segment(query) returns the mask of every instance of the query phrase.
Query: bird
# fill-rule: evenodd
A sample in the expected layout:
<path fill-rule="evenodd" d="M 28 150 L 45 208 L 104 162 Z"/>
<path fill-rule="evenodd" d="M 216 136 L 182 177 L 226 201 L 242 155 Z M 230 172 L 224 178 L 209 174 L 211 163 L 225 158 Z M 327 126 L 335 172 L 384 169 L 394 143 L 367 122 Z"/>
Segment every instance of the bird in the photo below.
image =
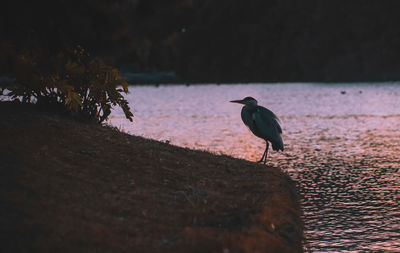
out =
<path fill-rule="evenodd" d="M 244 123 L 251 131 L 254 135 L 266 141 L 266 147 L 262 157 L 257 163 L 266 163 L 269 146 L 269 142 L 271 142 L 273 151 L 284 151 L 284 145 L 281 134 L 282 134 L 282 131 L 279 118 L 270 110 L 262 106 L 258 106 L 258 101 L 252 97 L 246 97 L 241 100 L 233 100 L 229 102 L 243 104 L 241 112 L 241 117 Z"/>

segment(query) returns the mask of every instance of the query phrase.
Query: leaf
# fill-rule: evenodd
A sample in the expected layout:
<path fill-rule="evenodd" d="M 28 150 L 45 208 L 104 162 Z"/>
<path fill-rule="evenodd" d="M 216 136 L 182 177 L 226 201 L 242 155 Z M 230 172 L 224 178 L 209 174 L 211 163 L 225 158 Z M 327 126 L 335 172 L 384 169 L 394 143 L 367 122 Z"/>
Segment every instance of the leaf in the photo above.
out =
<path fill-rule="evenodd" d="M 128 87 L 129 85 L 124 78 L 121 78 L 121 84 L 123 88 L 125 93 L 127 94 L 129 92 Z"/>
<path fill-rule="evenodd" d="M 66 80 L 60 80 L 56 82 L 56 87 L 60 89 L 62 91 L 60 92 L 66 93 L 70 92 L 75 88 L 71 85 L 67 83 L 69 82 Z"/>
<path fill-rule="evenodd" d="M 78 93 L 71 91 L 72 92 L 68 92 L 67 99 L 66 97 L 65 104 L 69 106 L 69 108 L 73 110 L 74 111 L 78 111 L 82 106 L 82 99 L 80 95 Z"/>
<path fill-rule="evenodd" d="M 108 104 L 106 104 L 101 107 L 101 108 L 103 112 L 103 114 L 100 118 L 99 123 L 100 123 L 107 119 L 108 117 L 111 113 L 111 106 Z"/>
<path fill-rule="evenodd" d="M 85 71 L 85 67 L 82 65 L 75 62 L 72 62 L 69 58 L 67 62 L 65 65 L 65 69 L 72 74 L 83 74 Z"/>

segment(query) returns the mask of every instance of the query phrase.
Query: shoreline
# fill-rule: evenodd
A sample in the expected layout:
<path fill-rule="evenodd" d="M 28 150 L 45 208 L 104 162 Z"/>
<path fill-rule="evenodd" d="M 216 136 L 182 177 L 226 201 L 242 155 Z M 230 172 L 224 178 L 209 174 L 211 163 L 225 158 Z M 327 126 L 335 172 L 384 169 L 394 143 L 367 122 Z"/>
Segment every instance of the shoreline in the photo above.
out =
<path fill-rule="evenodd" d="M 203 151 L 197 151 L 122 133 L 113 128 L 96 124 L 83 123 L 48 111 L 41 111 L 36 106 L 10 102 L 0 102 L 1 121 L 0 126 L 1 185 L 0 192 L 3 209 L 0 222 L 5 249 L 11 252 L 37 251 L 44 252 L 87 252 L 99 250 L 110 252 L 224 252 L 303 252 L 303 230 L 298 192 L 289 176 L 278 169 L 223 155 L 216 155 Z"/>

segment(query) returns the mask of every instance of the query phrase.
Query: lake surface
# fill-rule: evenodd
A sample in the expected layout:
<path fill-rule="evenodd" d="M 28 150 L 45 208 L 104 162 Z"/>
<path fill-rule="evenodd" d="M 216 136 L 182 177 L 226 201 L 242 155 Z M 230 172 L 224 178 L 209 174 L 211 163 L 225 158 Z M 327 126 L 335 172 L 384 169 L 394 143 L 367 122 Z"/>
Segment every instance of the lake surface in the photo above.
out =
<path fill-rule="evenodd" d="M 260 104 L 274 111 L 281 118 L 285 148 L 284 152 L 270 152 L 267 163 L 272 166 L 280 167 L 296 181 L 302 197 L 307 245 L 312 252 L 381 251 L 400 251 L 400 83 L 319 84 L 301 83 L 286 84 L 210 85 L 176 86 L 132 86 L 127 97 L 135 116 L 133 124 L 126 120 L 120 110 L 116 110 L 110 120 L 111 124 L 129 133 L 171 143 L 180 146 L 211 151 L 253 161 L 259 160 L 265 148 L 264 141 L 254 136 L 243 124 L 240 117 L 241 105 L 227 102 L 231 100 L 252 96 L 258 100 Z"/>

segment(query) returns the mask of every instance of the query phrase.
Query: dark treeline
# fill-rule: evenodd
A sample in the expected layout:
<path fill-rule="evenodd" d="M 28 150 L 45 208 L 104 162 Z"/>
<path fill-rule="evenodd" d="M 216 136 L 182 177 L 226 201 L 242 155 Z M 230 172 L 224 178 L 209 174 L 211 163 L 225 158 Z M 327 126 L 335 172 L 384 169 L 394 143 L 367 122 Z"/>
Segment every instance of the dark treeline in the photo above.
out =
<path fill-rule="evenodd" d="M 140 0 L 22 1 L 14 0 L 2 5 L 2 43 L 9 43 L 22 48 L 29 47 L 39 47 L 55 52 L 63 48 L 81 45 L 94 55 L 101 57 L 114 66 L 129 64 L 137 71 L 165 70 L 174 71 L 186 80 L 201 82 L 305 81 L 353 81 L 400 80 L 400 1 L 394 0 L 379 1 L 373 0 L 327 1 L 316 0 L 304 1 L 287 0 L 253 1 L 222 0 L 218 1 L 204 0 Z M 3 53 L 0 57 L 3 72 L 12 71 L 7 69 L 7 58 Z"/>

